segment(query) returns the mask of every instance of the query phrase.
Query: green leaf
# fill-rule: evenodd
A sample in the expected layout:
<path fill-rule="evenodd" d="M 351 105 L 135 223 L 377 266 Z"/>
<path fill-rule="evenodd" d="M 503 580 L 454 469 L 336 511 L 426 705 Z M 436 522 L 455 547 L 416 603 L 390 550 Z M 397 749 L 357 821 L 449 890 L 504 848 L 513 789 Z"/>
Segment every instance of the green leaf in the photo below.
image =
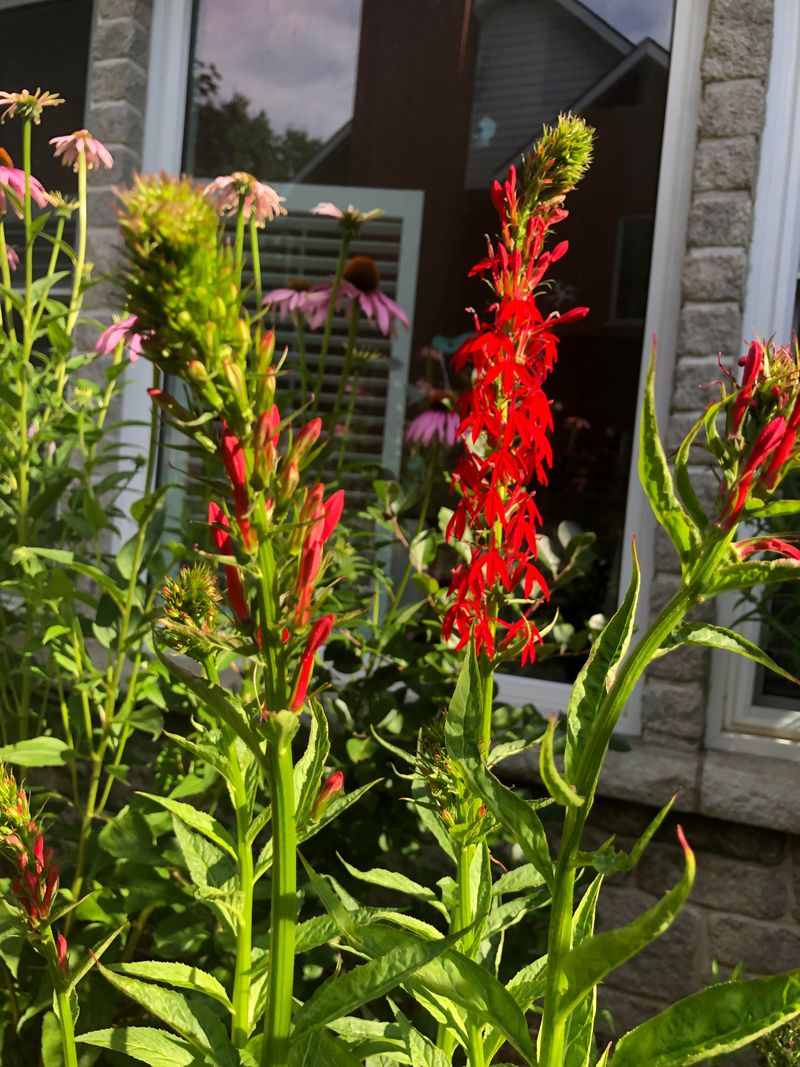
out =
<path fill-rule="evenodd" d="M 468 654 L 463 663 L 446 719 L 445 729 L 448 754 L 461 765 L 471 785 L 482 798 L 496 819 L 503 825 L 523 851 L 526 857 L 542 875 L 548 885 L 552 887 L 553 877 L 553 866 L 543 826 L 534 809 L 513 791 L 498 781 L 483 765 L 478 747 L 482 707 L 482 684 L 473 645 L 470 643 Z"/>
<path fill-rule="evenodd" d="M 680 882 L 667 893 L 653 906 L 631 923 L 618 929 L 595 935 L 574 948 L 564 959 L 562 967 L 566 988 L 559 1001 L 559 1014 L 567 1015 L 576 1008 L 587 994 L 612 971 L 634 956 L 668 929 L 689 895 L 695 874 L 695 858 L 688 846 L 684 846 L 685 870 Z"/>
<path fill-rule="evenodd" d="M 318 701 L 311 699 L 311 725 L 306 750 L 295 766 L 294 773 L 297 824 L 301 825 L 308 818 L 320 787 L 321 780 L 330 749 L 327 720 L 323 710 Z"/>
<path fill-rule="evenodd" d="M 616 1045 L 610 1063 L 611 1067 L 683 1067 L 737 1050 L 800 1014 L 800 969 L 783 974 L 750 980 L 724 983 L 702 991 L 676 1003 L 622 1037 Z"/>
<path fill-rule="evenodd" d="M 212 1011 L 202 1005 L 191 1002 L 182 994 L 170 989 L 117 974 L 98 962 L 97 966 L 104 976 L 114 987 L 172 1028 L 179 1037 L 205 1056 L 217 1067 L 235 1067 L 236 1059 L 221 1021 Z"/>
<path fill-rule="evenodd" d="M 207 743 L 197 743 L 180 736 L 165 731 L 163 735 L 195 759 L 212 767 L 220 773 L 223 777 L 228 778 L 231 772 L 227 762 L 217 748 Z"/>
<path fill-rule="evenodd" d="M 40 557 L 72 570 L 89 578 L 95 582 L 109 595 L 120 608 L 124 608 L 125 598 L 125 592 L 118 587 L 109 576 L 97 567 L 87 564 L 75 559 L 74 554 L 70 551 L 55 549 L 37 548 L 26 546 L 15 550 L 12 557 L 14 562 L 21 562 L 26 558 L 32 556 Z"/>
<path fill-rule="evenodd" d="M 56 737 L 42 737 L 33 738 L 0 748 L 0 762 L 19 764 L 25 767 L 46 767 L 63 766 L 66 761 L 64 754 L 71 751 L 66 743 Z"/>
<path fill-rule="evenodd" d="M 593 643 L 587 660 L 578 675 L 571 691 L 567 714 L 567 738 L 565 754 L 565 775 L 569 781 L 576 781 L 579 775 L 580 762 L 603 700 L 613 684 L 617 666 L 627 651 L 633 632 L 640 585 L 640 570 L 634 541 L 632 549 L 632 578 L 622 604 Z"/>
<path fill-rule="evenodd" d="M 686 436 L 679 447 L 675 460 L 675 484 L 682 502 L 700 530 L 705 530 L 708 524 L 708 520 L 701 502 L 692 485 L 689 473 L 689 460 L 692 445 L 698 433 L 705 423 L 705 417 L 701 416 Z"/>
<path fill-rule="evenodd" d="M 164 808 L 178 818 L 192 829 L 197 831 L 228 854 L 235 860 L 237 859 L 236 846 L 229 832 L 215 819 L 211 815 L 188 804 L 141 791 L 136 794 L 141 796 Z"/>
<path fill-rule="evenodd" d="M 555 801 L 563 806 L 576 807 L 581 806 L 586 798 L 579 796 L 574 786 L 567 783 L 560 773 L 555 762 L 554 743 L 554 737 L 558 719 L 554 716 L 550 720 L 541 744 L 540 755 L 540 774 L 543 782 L 549 794 Z"/>
<path fill-rule="evenodd" d="M 675 548 L 684 567 L 690 564 L 696 557 L 699 548 L 700 540 L 697 528 L 684 510 L 675 492 L 671 475 L 659 432 L 655 399 L 655 346 L 651 356 L 645 387 L 640 425 L 639 450 L 639 477 L 656 518 L 666 531 Z"/>
<path fill-rule="evenodd" d="M 391 931 L 392 940 L 386 951 L 346 972 L 335 976 L 316 990 L 296 1014 L 292 1041 L 388 993 L 459 940 L 461 932 L 434 940 L 425 940 L 400 931 Z"/>
<path fill-rule="evenodd" d="M 516 868 L 513 868 L 503 873 L 494 883 L 493 892 L 495 896 L 508 893 L 521 892 L 539 887 L 544 884 L 544 879 L 541 873 L 531 864 L 524 864 Z"/>
<path fill-rule="evenodd" d="M 138 961 L 111 965 L 109 969 L 116 973 L 135 978 L 141 978 L 198 993 L 204 994 L 214 999 L 229 1011 L 234 1011 L 231 1002 L 223 986 L 215 977 L 200 969 L 183 963 L 154 961 Z"/>
<path fill-rule="evenodd" d="M 746 561 L 724 565 L 717 569 L 706 590 L 708 595 L 716 595 L 722 592 L 749 588 L 760 585 L 793 580 L 797 580 L 800 575 L 800 561 L 783 559 L 764 561 Z"/>
<path fill-rule="evenodd" d="M 419 884 L 401 873 L 377 868 L 366 871 L 362 871 L 350 865 L 342 856 L 337 853 L 338 857 L 347 870 L 353 877 L 366 883 L 403 893 L 430 904 L 447 917 L 449 913 L 438 898 L 434 891 Z"/>
<path fill-rule="evenodd" d="M 795 684 L 800 684 L 800 680 L 784 669 L 754 643 L 735 632 L 726 628 L 708 623 L 682 622 L 672 633 L 663 646 L 667 651 L 682 645 L 711 647 L 736 653 L 750 659 Z"/>
<path fill-rule="evenodd" d="M 353 1055 L 345 1044 L 326 1031 L 319 1029 L 307 1035 L 298 1042 L 290 1047 L 288 1062 L 289 1067 L 362 1067 L 362 1060 Z"/>
<path fill-rule="evenodd" d="M 610 842 L 593 853 L 577 853 L 576 866 L 592 866 L 600 873 L 606 875 L 630 871 L 636 866 L 653 836 L 674 804 L 677 797 L 676 792 L 653 819 L 634 845 L 629 854 L 616 850 Z"/>
<path fill-rule="evenodd" d="M 173 1036 L 163 1030 L 147 1027 L 123 1027 L 94 1031 L 77 1037 L 76 1042 L 122 1053 L 151 1067 L 197 1067 L 206 1061 L 199 1059 L 197 1053 L 188 1043 Z"/>

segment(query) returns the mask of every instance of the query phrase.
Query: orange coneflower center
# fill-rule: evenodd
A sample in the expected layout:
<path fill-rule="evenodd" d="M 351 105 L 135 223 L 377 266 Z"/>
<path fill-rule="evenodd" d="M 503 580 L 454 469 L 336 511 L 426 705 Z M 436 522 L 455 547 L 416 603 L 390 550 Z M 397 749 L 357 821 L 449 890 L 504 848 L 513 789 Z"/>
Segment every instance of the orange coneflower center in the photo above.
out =
<path fill-rule="evenodd" d="M 310 290 L 310 283 L 306 278 L 295 278 L 289 279 L 287 283 L 287 288 L 299 292 L 305 292 Z"/>
<path fill-rule="evenodd" d="M 365 293 L 372 292 L 378 288 L 380 278 L 376 262 L 371 256 L 356 256 L 349 260 L 343 272 L 343 278 Z"/>
<path fill-rule="evenodd" d="M 14 164 L 12 159 L 8 152 L 1 147 L 0 148 L 0 164 L 9 168 L 13 168 Z"/>

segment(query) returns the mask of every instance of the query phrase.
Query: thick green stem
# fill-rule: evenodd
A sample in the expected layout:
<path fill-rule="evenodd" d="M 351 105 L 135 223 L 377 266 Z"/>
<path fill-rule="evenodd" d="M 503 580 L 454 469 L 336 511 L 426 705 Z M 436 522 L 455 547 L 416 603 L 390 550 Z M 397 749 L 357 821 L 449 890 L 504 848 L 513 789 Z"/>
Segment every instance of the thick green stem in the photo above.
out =
<path fill-rule="evenodd" d="M 458 848 L 457 861 L 458 908 L 454 918 L 453 929 L 464 929 L 472 924 L 474 917 L 470 872 L 476 849 L 476 845 L 463 845 Z M 468 1067 L 485 1067 L 485 1057 L 480 1025 L 469 1015 L 466 1020 L 467 1038 Z"/>
<path fill-rule="evenodd" d="M 295 932 L 297 909 L 296 882 L 296 820 L 291 740 L 277 736 L 277 730 L 267 746 L 267 758 L 272 805 L 273 849 L 268 1000 L 265 1020 L 261 1067 L 286 1067 L 288 1059 L 294 972 Z"/>
<path fill-rule="evenodd" d="M 85 266 L 88 220 L 87 189 L 87 171 L 85 153 L 79 153 L 78 170 L 78 243 L 72 293 L 66 328 L 67 333 L 71 335 L 77 319 L 80 308 L 81 290 Z"/>
<path fill-rule="evenodd" d="M 325 368 L 330 344 L 335 306 L 341 284 L 347 253 L 351 239 L 348 235 L 343 235 L 330 295 L 325 322 L 314 389 L 312 415 L 317 416 L 323 385 Z"/>
<path fill-rule="evenodd" d="M 254 872 L 252 848 L 248 835 L 251 823 L 251 813 L 246 786 L 240 763 L 235 736 L 227 727 L 223 727 L 223 735 L 229 768 L 236 823 L 236 847 L 239 872 L 241 902 L 237 926 L 235 970 L 232 1004 L 231 1040 L 235 1048 L 245 1048 L 249 1037 L 250 1001 L 252 970 Z M 219 676 L 213 655 L 209 654 L 204 660 L 206 675 L 213 684 L 220 686 Z"/>

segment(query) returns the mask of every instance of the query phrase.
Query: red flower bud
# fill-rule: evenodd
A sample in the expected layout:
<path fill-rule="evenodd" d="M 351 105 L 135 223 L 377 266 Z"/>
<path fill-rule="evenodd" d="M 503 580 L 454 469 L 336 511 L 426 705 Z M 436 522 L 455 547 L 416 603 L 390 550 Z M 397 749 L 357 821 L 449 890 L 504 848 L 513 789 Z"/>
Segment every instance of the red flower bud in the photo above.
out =
<path fill-rule="evenodd" d="M 314 822 L 318 821 L 335 797 L 342 792 L 344 785 L 344 775 L 340 770 L 331 774 L 323 784 L 315 800 L 312 808 L 311 817 Z"/>
<path fill-rule="evenodd" d="M 250 621 L 250 614 L 246 596 L 237 567 L 229 564 L 224 564 L 229 603 L 237 618 L 243 623 Z M 233 547 L 229 532 L 230 527 L 226 516 L 220 507 L 213 501 L 208 506 L 208 521 L 212 531 L 212 535 L 218 552 L 223 555 L 230 556 L 234 555 Z"/>
<path fill-rule="evenodd" d="M 290 705 L 291 710 L 299 711 L 304 704 L 316 653 L 321 645 L 326 641 L 331 632 L 335 619 L 333 613 L 319 618 L 313 625 L 309 634 L 304 651 L 302 655 Z"/>

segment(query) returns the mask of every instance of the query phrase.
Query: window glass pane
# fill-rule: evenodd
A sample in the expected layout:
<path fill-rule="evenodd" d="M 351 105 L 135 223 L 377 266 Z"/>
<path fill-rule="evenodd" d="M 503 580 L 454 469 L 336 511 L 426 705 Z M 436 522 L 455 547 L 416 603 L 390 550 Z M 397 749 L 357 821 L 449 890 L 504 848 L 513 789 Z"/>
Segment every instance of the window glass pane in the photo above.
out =
<path fill-rule="evenodd" d="M 585 182 L 569 199 L 570 218 L 559 228 L 572 245 L 541 300 L 547 312 L 587 304 L 592 312 L 584 322 L 563 328 L 560 361 L 551 383 L 556 423 L 552 482 L 539 503 L 550 528 L 564 518 L 598 533 L 597 557 L 588 579 L 573 584 L 559 606 L 566 621 L 580 627 L 593 612 L 608 611 L 616 601 L 639 375 L 669 63 L 673 3 L 642 4 L 640 0 L 464 0 L 433 4 L 426 0 L 292 0 L 199 0 L 196 10 L 194 73 L 187 126 L 186 169 L 204 177 L 245 168 L 266 181 L 292 179 L 318 185 L 423 191 L 424 209 L 413 317 L 411 380 L 431 373 L 430 346 L 449 353 L 471 324 L 464 307 L 481 306 L 486 291 L 466 273 L 485 251 L 484 234 L 496 231 L 496 219 L 486 189 L 535 140 L 543 125 L 570 108 L 597 128 L 595 161 Z M 559 680 L 575 672 L 575 660 L 542 667 Z"/>

